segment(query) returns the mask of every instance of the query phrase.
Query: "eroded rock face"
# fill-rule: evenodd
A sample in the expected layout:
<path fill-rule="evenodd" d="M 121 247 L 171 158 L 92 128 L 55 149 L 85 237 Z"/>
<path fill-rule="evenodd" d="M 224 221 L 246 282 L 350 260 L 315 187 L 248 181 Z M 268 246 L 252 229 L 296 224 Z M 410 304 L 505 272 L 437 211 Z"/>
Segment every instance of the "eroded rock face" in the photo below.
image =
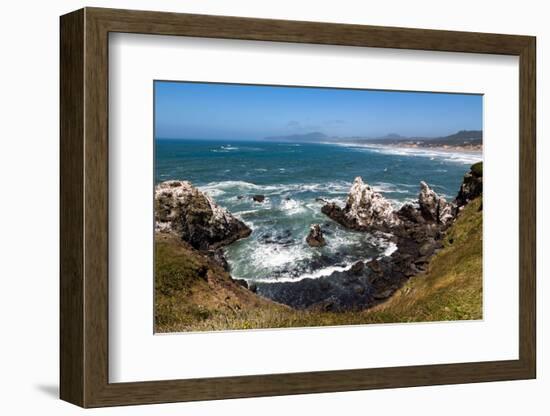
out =
<path fill-rule="evenodd" d="M 223 208 L 218 206 L 211 198 L 194 187 L 187 181 L 167 181 L 159 184 L 155 187 L 155 230 L 159 232 L 172 232 L 198 250 L 214 250 L 251 234 L 250 228 Z"/>
<path fill-rule="evenodd" d="M 313 224 L 310 228 L 310 232 L 306 238 L 306 241 L 310 247 L 321 247 L 326 245 L 326 242 L 324 238 L 323 233 L 319 224 Z"/>
<path fill-rule="evenodd" d="M 482 194 L 482 184 L 483 166 L 482 161 L 471 166 L 470 171 L 467 173 L 465 175 L 456 199 L 457 206 L 461 207 L 465 205 L 470 201 L 474 199 Z"/>
<path fill-rule="evenodd" d="M 349 193 L 344 209 L 334 203 L 330 203 L 323 206 L 322 211 L 328 216 L 346 227 L 359 230 L 380 229 L 385 229 L 393 227 L 399 223 L 399 219 L 395 213 L 390 202 L 381 195 L 373 190 L 369 185 L 364 183 L 361 177 L 356 177 Z"/>
<path fill-rule="evenodd" d="M 454 204 L 448 202 L 434 191 L 422 180 L 420 183 L 421 188 L 418 199 L 420 211 L 425 220 L 442 224 L 446 224 L 450 222 L 454 219 L 455 208 Z"/>

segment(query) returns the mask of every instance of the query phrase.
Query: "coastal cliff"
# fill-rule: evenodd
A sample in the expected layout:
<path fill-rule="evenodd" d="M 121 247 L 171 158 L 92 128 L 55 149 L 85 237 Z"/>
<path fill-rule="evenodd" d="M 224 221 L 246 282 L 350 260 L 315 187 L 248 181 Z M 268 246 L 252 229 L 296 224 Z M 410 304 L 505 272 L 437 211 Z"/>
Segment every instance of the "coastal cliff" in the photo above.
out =
<path fill-rule="evenodd" d="M 244 238 L 250 235 L 251 229 L 224 209 L 220 207 L 207 195 L 201 192 L 186 181 L 165 181 L 155 187 L 155 231 L 173 233 L 198 250 L 214 250 L 229 244 L 239 239 Z"/>
<path fill-rule="evenodd" d="M 328 276 L 291 282 L 259 283 L 250 285 L 244 281 L 233 280 L 225 264 L 212 256 L 213 252 L 223 259 L 221 247 L 251 234 L 247 226 L 227 212 L 215 214 L 215 203 L 190 185 L 164 185 L 159 193 L 159 204 L 165 211 L 157 217 L 156 248 L 156 330 L 163 332 L 189 330 L 265 328 L 383 322 L 424 321 L 450 319 L 480 319 L 481 312 L 482 164 L 475 164 L 465 176 L 457 196 L 453 201 L 447 202 L 425 183 L 421 183 L 417 203 L 404 205 L 396 211 L 387 200 L 359 178 L 355 180 L 345 205 L 325 204 L 323 212 L 341 225 L 362 232 L 380 234 L 393 241 L 396 247 L 393 253 L 366 261 L 359 261 L 343 271 L 334 272 Z M 194 196 L 190 199 L 199 201 L 197 210 L 188 208 L 189 193 Z M 170 194 L 170 187 L 184 190 L 174 202 L 174 193 Z M 180 224 L 191 219 L 192 227 Z"/>
<path fill-rule="evenodd" d="M 288 308 L 256 295 L 248 289 L 247 283 L 234 280 L 228 272 L 228 267 L 222 248 L 239 239 L 248 237 L 252 230 L 226 210 L 219 206 L 208 196 L 186 181 L 165 181 L 155 187 L 155 331 L 160 332 L 168 332 L 178 330 L 198 329 L 197 325 L 213 316 L 229 316 L 237 314 L 242 309 L 262 310 L 266 309 L 280 311 Z"/>

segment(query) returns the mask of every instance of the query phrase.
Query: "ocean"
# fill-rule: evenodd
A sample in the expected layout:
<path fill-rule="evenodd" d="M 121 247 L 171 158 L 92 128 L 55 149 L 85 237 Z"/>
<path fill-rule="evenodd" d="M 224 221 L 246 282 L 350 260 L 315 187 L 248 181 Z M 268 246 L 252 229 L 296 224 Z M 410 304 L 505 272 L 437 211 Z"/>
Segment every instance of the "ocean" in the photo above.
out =
<path fill-rule="evenodd" d="M 232 276 L 252 282 L 292 281 L 330 275 L 333 271 L 346 269 L 359 260 L 367 260 L 391 253 L 395 247 L 384 236 L 346 230 L 320 212 L 326 200 L 344 203 L 355 176 L 359 176 L 393 203 L 397 209 L 406 202 L 417 201 L 420 180 L 427 182 L 435 191 L 451 200 L 456 196 L 463 177 L 471 164 L 481 160 L 481 154 L 435 150 L 363 146 L 355 144 L 327 144 L 226 140 L 222 141 L 196 140 L 156 139 L 155 144 L 155 183 L 170 180 L 188 180 L 248 225 L 253 231 L 250 237 L 236 242 L 225 249 Z M 310 225 L 320 223 L 328 245 L 321 248 L 310 248 L 305 241 Z M 254 202 L 252 195 L 265 195 L 264 203 Z"/>

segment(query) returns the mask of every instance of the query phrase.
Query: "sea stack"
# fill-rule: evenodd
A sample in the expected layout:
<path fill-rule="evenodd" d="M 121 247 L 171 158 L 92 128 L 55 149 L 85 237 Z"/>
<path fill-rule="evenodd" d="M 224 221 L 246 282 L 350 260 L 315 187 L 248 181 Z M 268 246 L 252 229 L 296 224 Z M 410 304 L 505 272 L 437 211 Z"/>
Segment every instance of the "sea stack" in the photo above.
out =
<path fill-rule="evenodd" d="M 310 247 L 321 247 L 326 245 L 326 242 L 323 235 L 321 228 L 319 224 L 313 224 L 310 228 L 310 232 L 306 238 L 306 241 Z"/>
<path fill-rule="evenodd" d="M 363 182 L 362 177 L 356 177 L 348 195 L 345 207 L 343 208 L 334 203 L 328 203 L 322 207 L 322 212 L 329 217 L 347 228 L 366 231 L 373 229 L 385 230 L 396 226 L 400 221 L 393 209 L 392 204 L 379 193 L 374 191 L 371 186 Z"/>

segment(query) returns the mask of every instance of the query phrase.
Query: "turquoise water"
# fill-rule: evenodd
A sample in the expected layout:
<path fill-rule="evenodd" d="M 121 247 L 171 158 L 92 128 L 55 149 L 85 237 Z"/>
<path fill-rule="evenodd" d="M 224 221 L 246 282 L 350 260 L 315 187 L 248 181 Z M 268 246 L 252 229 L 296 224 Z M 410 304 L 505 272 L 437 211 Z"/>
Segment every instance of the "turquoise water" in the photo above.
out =
<path fill-rule="evenodd" d="M 358 260 L 365 260 L 389 253 L 394 248 L 384 236 L 348 231 L 331 221 L 320 212 L 324 201 L 344 202 L 354 178 L 359 176 L 390 200 L 397 208 L 405 202 L 417 200 L 420 180 L 424 180 L 439 193 L 451 199 L 456 195 L 463 176 L 471 164 L 481 160 L 481 154 L 375 147 L 362 147 L 357 145 L 259 142 L 156 139 L 155 151 L 155 182 L 176 179 L 189 181 L 250 226 L 254 233 L 248 238 L 237 242 L 225 249 L 233 278 L 242 278 L 252 281 L 289 281 L 321 276 L 346 268 Z M 310 248 L 304 241 L 312 223 L 321 223 L 328 245 L 321 248 Z M 263 203 L 253 202 L 251 195 L 260 194 L 267 197 Z"/>

